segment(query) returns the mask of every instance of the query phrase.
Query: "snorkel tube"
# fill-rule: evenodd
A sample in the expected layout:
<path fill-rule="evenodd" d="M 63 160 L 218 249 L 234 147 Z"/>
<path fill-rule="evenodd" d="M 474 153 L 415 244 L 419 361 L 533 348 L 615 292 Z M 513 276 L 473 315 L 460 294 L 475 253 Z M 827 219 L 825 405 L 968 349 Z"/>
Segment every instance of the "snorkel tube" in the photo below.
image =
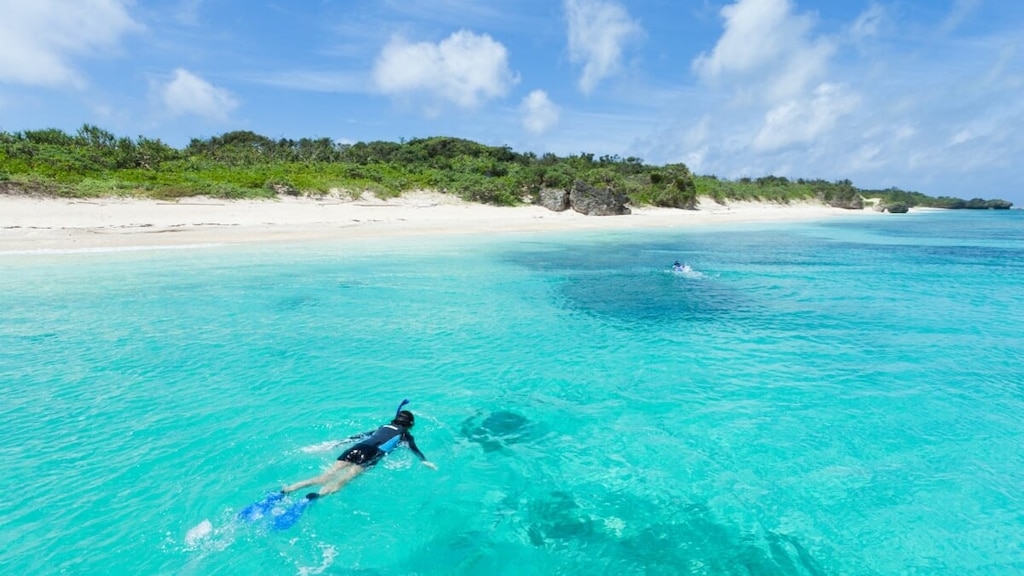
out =
<path fill-rule="evenodd" d="M 396 416 L 396 419 L 398 415 L 401 411 L 404 406 L 410 403 L 411 402 L 407 399 L 403 399 L 396 410 L 395 418 Z"/>

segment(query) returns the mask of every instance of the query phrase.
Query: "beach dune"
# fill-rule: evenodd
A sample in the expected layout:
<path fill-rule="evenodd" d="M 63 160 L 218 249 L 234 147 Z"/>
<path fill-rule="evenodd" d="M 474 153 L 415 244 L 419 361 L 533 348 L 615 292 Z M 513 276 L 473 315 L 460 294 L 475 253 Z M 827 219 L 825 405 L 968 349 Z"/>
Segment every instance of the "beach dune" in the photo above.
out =
<path fill-rule="evenodd" d="M 84 249 L 356 238 L 405 235 L 462 234 L 682 227 L 723 223 L 812 220 L 844 215 L 884 216 L 874 210 L 846 210 L 815 203 L 783 203 L 733 202 L 723 205 L 704 199 L 695 210 L 635 206 L 629 216 L 587 216 L 572 211 L 554 212 L 539 206 L 500 207 L 462 201 L 450 195 L 422 190 L 384 201 L 371 195 L 355 199 L 336 197 L 313 198 L 284 196 L 266 200 L 228 200 L 200 197 L 171 201 L 113 198 L 64 199 L 11 195 L 0 196 L 0 252 L 64 249 Z"/>

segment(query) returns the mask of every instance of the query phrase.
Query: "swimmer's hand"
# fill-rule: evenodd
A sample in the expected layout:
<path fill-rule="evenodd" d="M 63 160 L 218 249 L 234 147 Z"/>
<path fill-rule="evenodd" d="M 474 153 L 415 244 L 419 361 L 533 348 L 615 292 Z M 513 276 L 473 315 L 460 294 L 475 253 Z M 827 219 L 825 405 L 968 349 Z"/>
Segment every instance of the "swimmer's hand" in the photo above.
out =
<path fill-rule="evenodd" d="M 422 461 L 423 465 L 424 465 L 434 470 L 438 470 L 437 465 L 432 462 L 428 461 Z"/>

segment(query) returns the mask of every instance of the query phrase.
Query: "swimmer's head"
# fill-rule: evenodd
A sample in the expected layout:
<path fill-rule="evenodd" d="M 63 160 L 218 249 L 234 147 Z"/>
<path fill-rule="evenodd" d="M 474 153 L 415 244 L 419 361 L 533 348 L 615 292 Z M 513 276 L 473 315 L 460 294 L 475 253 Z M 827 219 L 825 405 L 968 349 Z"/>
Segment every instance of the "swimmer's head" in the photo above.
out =
<path fill-rule="evenodd" d="M 410 411 L 404 410 L 400 410 L 391 423 L 396 426 L 402 426 L 408 428 L 413 428 L 415 420 L 413 415 Z"/>

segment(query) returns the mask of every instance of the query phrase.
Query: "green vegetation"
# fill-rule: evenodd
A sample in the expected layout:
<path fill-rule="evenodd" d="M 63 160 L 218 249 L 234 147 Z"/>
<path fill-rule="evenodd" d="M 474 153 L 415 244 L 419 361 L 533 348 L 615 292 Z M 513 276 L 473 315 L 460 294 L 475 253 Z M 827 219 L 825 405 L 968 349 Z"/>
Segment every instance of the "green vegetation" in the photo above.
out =
<path fill-rule="evenodd" d="M 724 203 L 734 199 L 783 202 L 815 199 L 839 206 L 859 207 L 861 197 L 881 197 L 884 203 L 955 208 L 1010 207 L 1001 200 L 938 198 L 892 188 L 884 190 L 860 190 L 849 181 L 795 180 L 773 176 L 727 180 L 711 176 L 694 176 L 685 164 L 645 165 L 639 158 L 582 154 L 565 157 L 515 152 L 508 147 L 494 147 L 452 137 L 433 137 L 406 141 L 339 144 L 329 139 L 274 140 L 248 131 L 236 131 L 205 139 L 194 139 L 182 150 L 143 136 L 134 139 L 116 136 L 96 126 L 84 125 L 74 136 L 52 128 L 12 133 L 0 132 L 0 193 L 13 191 L 66 197 L 131 196 L 169 199 L 200 195 L 223 198 L 270 198 L 282 194 L 318 196 L 341 190 L 355 197 L 369 191 L 380 197 L 392 197 L 411 190 L 430 189 L 456 195 L 466 200 L 499 205 L 511 205 L 538 200 L 542 188 L 568 189 L 577 181 L 627 194 L 633 204 L 693 209 L 701 196 Z"/>

